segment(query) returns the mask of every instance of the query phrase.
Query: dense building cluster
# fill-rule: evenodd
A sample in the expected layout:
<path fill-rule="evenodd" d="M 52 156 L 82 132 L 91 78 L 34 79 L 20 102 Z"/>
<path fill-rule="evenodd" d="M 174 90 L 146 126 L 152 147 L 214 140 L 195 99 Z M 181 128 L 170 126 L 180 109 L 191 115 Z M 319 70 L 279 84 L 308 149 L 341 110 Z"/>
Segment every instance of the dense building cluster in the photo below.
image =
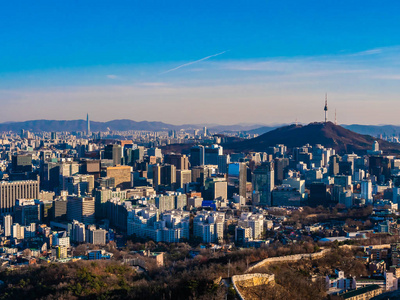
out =
<path fill-rule="evenodd" d="M 282 144 L 266 148 L 264 152 L 236 153 L 224 150 L 224 136 L 210 136 L 208 131 L 188 133 L 131 132 L 130 138 L 102 139 L 100 134 L 90 133 L 89 121 L 87 132 L 32 133 L 24 131 L 20 134 L 11 132 L 3 133 L 0 140 L 0 177 L 0 210 L 2 215 L 1 238 L 3 261 L 11 265 L 21 262 L 12 258 L 26 248 L 31 250 L 25 263 L 31 263 L 40 257 L 49 260 L 62 260 L 74 258 L 74 248 L 83 243 L 101 246 L 113 241 L 121 245 L 129 238 L 169 243 L 186 242 L 220 245 L 233 244 L 242 247 L 257 247 L 278 240 L 284 244 L 302 240 L 304 236 L 313 236 L 314 240 L 339 241 L 362 237 L 372 233 L 399 233 L 399 227 L 392 217 L 397 211 L 397 205 L 400 194 L 400 159 L 383 154 L 377 141 L 371 150 L 362 155 L 351 153 L 336 153 L 334 149 L 318 145 L 306 145 L 289 149 Z M 369 218 L 370 226 L 363 230 L 341 221 L 288 226 L 291 215 L 301 213 L 304 206 L 315 207 L 335 207 L 342 210 L 371 206 L 373 211 Z M 354 279 L 343 279 L 343 273 L 338 271 L 337 276 L 326 280 L 330 287 L 346 289 L 359 287 Z M 166 150 L 162 146 L 178 141 L 182 147 L 178 151 Z M 110 258 L 110 254 L 101 252 L 87 252 L 88 257 Z"/>

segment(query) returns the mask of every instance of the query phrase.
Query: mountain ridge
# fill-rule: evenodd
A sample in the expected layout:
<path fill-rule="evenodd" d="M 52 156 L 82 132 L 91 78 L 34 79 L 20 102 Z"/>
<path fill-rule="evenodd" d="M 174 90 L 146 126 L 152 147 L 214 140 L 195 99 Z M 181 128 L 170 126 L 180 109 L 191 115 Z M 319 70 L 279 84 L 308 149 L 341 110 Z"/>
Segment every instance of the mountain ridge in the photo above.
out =
<path fill-rule="evenodd" d="M 366 153 L 366 151 L 371 149 L 375 139 L 379 142 L 381 150 L 388 153 L 400 153 L 400 144 L 391 143 L 380 139 L 375 138 L 369 135 L 364 135 L 357 133 L 338 125 L 336 125 L 331 122 L 323 123 L 315 122 L 307 125 L 301 125 L 293 124 L 281 127 L 263 134 L 255 138 L 246 140 L 240 142 L 224 144 L 224 148 L 231 151 L 266 151 L 267 148 L 279 144 L 285 144 L 288 148 L 299 147 L 303 146 L 307 144 L 313 145 L 320 144 L 325 147 L 333 148 L 339 153 Z"/>

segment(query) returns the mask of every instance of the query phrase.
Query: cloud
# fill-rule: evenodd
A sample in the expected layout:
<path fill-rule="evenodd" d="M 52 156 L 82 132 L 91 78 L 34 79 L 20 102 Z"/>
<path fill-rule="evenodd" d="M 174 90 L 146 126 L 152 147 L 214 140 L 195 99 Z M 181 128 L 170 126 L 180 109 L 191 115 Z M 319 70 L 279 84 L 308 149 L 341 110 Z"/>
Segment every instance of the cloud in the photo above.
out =
<path fill-rule="evenodd" d="M 161 76 L 161 74 L 165 74 L 171 72 L 172 72 L 181 68 L 194 64 L 199 63 L 199 62 L 207 60 L 213 57 L 215 57 L 223 54 L 229 51 L 230 50 L 227 50 L 222 52 L 208 56 L 195 61 L 190 62 L 180 65 L 176 67 L 160 73 Z"/>
<path fill-rule="evenodd" d="M 106 76 L 107 78 L 111 79 L 115 79 L 120 78 L 118 76 L 113 74 L 110 74 Z"/>
<path fill-rule="evenodd" d="M 360 56 L 373 55 L 382 53 L 385 50 L 382 48 L 374 48 L 376 49 L 372 49 L 368 50 L 355 53 L 354 54 L 350 54 L 350 56 Z"/>

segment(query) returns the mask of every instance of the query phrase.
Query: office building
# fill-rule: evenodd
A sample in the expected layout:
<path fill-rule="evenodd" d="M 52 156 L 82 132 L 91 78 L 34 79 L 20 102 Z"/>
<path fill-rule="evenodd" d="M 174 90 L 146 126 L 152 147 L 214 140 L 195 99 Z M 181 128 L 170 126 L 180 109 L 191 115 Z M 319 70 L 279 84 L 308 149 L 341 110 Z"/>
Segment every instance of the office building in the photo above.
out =
<path fill-rule="evenodd" d="M 12 172 L 15 173 L 27 173 L 32 172 L 32 155 L 28 154 L 22 155 L 23 154 L 19 154 L 17 155 L 13 155 L 12 158 Z"/>
<path fill-rule="evenodd" d="M 272 162 L 265 162 L 256 168 L 253 173 L 253 204 L 264 205 L 271 206 L 271 194 L 274 187 L 274 168 Z"/>
<path fill-rule="evenodd" d="M 185 184 L 190 183 L 192 180 L 192 171 L 190 170 L 177 170 L 176 181 L 176 187 L 179 188 L 183 188 Z"/>
<path fill-rule="evenodd" d="M 228 185 L 229 185 L 235 188 L 231 190 L 234 192 L 245 198 L 246 198 L 247 173 L 247 167 L 245 163 L 240 162 L 238 163 L 233 163 L 229 164 L 228 169 Z M 230 194 L 227 196 L 230 197 Z"/>
<path fill-rule="evenodd" d="M 104 159 L 108 159 L 113 161 L 113 166 L 116 166 L 121 165 L 122 153 L 122 149 L 121 145 L 115 144 L 109 144 L 108 146 L 107 144 L 104 150 Z"/>
<path fill-rule="evenodd" d="M 205 164 L 205 150 L 204 146 L 200 145 L 199 145 L 191 148 L 190 153 L 190 164 L 192 168 L 195 166 L 201 166 Z"/>
<path fill-rule="evenodd" d="M 372 190 L 372 183 L 370 179 L 366 179 L 361 181 L 361 198 L 364 199 L 366 204 L 370 205 L 373 203 Z"/>
<path fill-rule="evenodd" d="M 85 224 L 93 224 L 95 221 L 95 197 L 68 197 L 67 208 L 67 219 L 70 221 L 76 220 Z"/>
<path fill-rule="evenodd" d="M 96 245 L 105 245 L 106 243 L 106 231 L 103 229 L 96 229 L 96 226 L 92 225 L 90 227 L 89 225 L 86 234 L 86 238 L 88 243 Z"/>
<path fill-rule="evenodd" d="M 35 200 L 31 199 L 30 200 L 24 199 L 17 199 L 16 201 L 15 214 L 15 222 L 25 226 L 25 225 L 33 223 L 41 223 L 42 221 L 42 217 L 41 213 L 40 204 L 39 203 L 35 203 Z"/>
<path fill-rule="evenodd" d="M 173 165 L 175 166 L 177 170 L 188 170 L 189 168 L 189 160 L 187 156 L 186 155 L 176 154 L 172 154 L 174 153 L 170 154 L 166 154 L 164 157 L 164 163 L 167 164 Z"/>
<path fill-rule="evenodd" d="M 0 213 L 7 213 L 14 212 L 15 205 L 16 199 L 37 199 L 39 195 L 39 181 L 33 180 L 24 181 L 0 182 Z"/>
<path fill-rule="evenodd" d="M 131 177 L 132 167 L 128 166 L 115 166 L 113 167 L 107 167 L 106 171 L 107 173 L 107 177 L 110 177 L 115 179 L 115 187 L 123 189 L 127 189 L 131 187 L 132 186 Z"/>

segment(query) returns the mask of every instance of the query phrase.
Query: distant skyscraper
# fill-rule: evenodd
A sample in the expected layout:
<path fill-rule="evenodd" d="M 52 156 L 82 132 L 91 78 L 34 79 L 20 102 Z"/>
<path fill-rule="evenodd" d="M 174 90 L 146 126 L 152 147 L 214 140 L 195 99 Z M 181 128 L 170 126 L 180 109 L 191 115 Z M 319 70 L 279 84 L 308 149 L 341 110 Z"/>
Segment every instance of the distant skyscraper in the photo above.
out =
<path fill-rule="evenodd" d="M 87 136 L 90 136 L 91 134 L 90 127 L 90 123 L 89 116 L 87 113 Z"/>

